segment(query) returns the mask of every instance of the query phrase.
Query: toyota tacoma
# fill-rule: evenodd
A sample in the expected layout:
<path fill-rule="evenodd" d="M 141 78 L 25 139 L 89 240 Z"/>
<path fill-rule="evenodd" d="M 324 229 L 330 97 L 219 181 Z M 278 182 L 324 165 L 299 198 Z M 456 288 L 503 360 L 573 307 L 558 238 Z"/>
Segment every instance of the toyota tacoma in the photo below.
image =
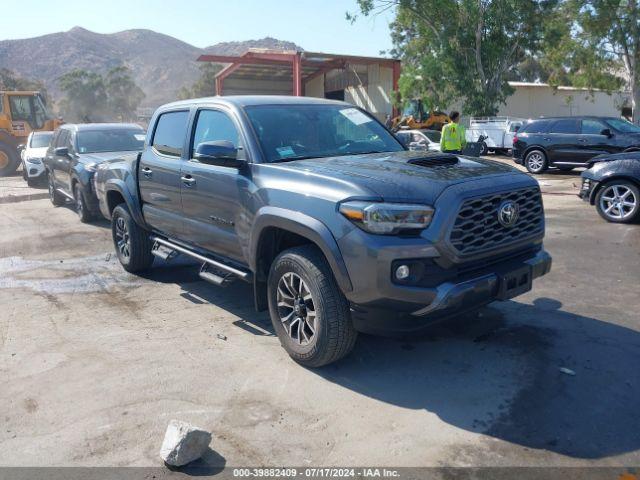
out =
<path fill-rule="evenodd" d="M 532 280 L 549 272 L 552 259 L 543 247 L 545 225 L 541 191 L 535 179 L 506 165 L 482 159 L 436 153 L 410 152 L 368 112 L 346 103 L 321 99 L 271 96 L 230 96 L 181 101 L 160 107 L 152 116 L 143 151 L 99 164 L 94 180 L 101 211 L 110 220 L 117 258 L 128 272 L 150 269 L 155 256 L 167 261 L 184 254 L 201 262 L 200 277 L 220 287 L 238 279 L 252 283 L 256 309 L 269 311 L 275 332 L 289 355 L 304 366 L 317 367 L 336 361 L 352 350 L 358 332 L 407 335 L 419 331 L 429 324 L 480 307 L 492 301 L 509 299 L 532 289 Z"/>

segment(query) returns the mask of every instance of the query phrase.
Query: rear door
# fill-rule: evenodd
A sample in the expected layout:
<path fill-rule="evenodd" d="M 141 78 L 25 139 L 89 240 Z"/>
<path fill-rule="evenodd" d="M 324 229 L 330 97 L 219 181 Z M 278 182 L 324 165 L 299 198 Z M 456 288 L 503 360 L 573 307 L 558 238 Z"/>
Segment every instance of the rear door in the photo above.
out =
<path fill-rule="evenodd" d="M 231 113 L 222 109 L 204 108 L 197 111 L 195 118 L 189 156 L 189 160 L 183 163 L 181 189 L 185 228 L 185 239 L 200 247 L 239 261 L 244 261 L 242 251 L 241 238 L 249 238 L 246 231 L 242 237 L 238 236 L 237 226 L 242 223 L 243 199 L 251 189 L 252 182 L 245 174 L 245 169 L 223 165 L 202 163 L 194 158 L 195 150 L 200 143 L 215 141 L 229 141 L 236 147 L 238 158 L 246 160 L 239 127 Z"/>
<path fill-rule="evenodd" d="M 582 154 L 581 145 L 579 141 L 580 127 L 580 123 L 578 119 L 571 117 L 567 117 L 555 121 L 551 123 L 548 134 L 545 137 L 549 159 L 553 163 L 582 163 L 581 156 Z"/>
<path fill-rule="evenodd" d="M 162 112 L 155 123 L 154 130 L 150 143 L 143 151 L 138 166 L 138 179 L 144 217 L 147 223 L 155 229 L 169 236 L 181 236 L 183 231 L 182 208 L 180 189 L 181 183 L 180 178 L 181 160 L 186 142 L 189 110 L 179 110 Z"/>

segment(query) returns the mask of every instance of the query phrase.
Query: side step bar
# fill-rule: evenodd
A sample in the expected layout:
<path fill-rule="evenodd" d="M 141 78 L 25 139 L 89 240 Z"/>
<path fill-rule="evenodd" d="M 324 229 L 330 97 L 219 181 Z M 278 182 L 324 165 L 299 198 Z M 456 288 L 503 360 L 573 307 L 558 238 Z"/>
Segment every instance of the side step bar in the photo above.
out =
<path fill-rule="evenodd" d="M 152 250 L 153 254 L 168 261 L 174 256 L 175 252 L 182 253 L 204 263 L 200 272 L 200 277 L 217 285 L 222 285 L 230 281 L 234 277 L 247 281 L 251 281 L 251 272 L 240 270 L 213 259 L 207 256 L 199 254 L 172 242 L 152 235 L 151 240 L 157 244 Z"/>

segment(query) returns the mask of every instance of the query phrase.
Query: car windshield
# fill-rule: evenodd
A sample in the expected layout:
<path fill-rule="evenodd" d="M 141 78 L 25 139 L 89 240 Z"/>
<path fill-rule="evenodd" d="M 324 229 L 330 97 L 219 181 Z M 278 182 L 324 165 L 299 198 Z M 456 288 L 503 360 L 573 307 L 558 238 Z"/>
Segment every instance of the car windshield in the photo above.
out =
<path fill-rule="evenodd" d="M 40 133 L 34 133 L 31 139 L 30 146 L 32 148 L 38 148 L 47 147 L 49 144 L 53 134 L 53 132 L 44 132 Z"/>
<path fill-rule="evenodd" d="M 422 131 L 423 134 L 431 141 L 437 143 L 439 143 L 441 138 L 441 132 L 431 130 L 427 131 Z"/>
<path fill-rule="evenodd" d="M 623 133 L 640 133 L 640 127 L 637 126 L 625 120 L 619 119 L 606 119 L 606 121 L 610 126 L 619 131 Z"/>
<path fill-rule="evenodd" d="M 245 107 L 245 111 L 256 133 L 267 162 L 278 162 L 300 159 L 382 152 L 395 152 L 404 150 L 403 146 L 379 123 L 369 115 L 356 108 L 343 105 L 262 105 Z"/>
<path fill-rule="evenodd" d="M 145 134 L 143 130 L 139 129 L 111 129 L 109 130 L 82 130 L 77 133 L 77 140 L 78 152 L 82 154 L 87 153 L 111 152 L 122 151 L 133 151 L 142 150 L 145 138 Z"/>

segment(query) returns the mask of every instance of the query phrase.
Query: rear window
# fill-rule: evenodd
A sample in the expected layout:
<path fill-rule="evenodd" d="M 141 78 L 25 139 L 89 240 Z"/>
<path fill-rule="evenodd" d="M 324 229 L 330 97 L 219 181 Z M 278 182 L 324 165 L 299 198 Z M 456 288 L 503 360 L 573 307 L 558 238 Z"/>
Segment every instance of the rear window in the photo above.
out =
<path fill-rule="evenodd" d="M 48 147 L 49 144 L 53 135 L 53 132 L 40 132 L 38 133 L 34 133 L 31 139 L 30 146 L 32 148 L 37 148 Z"/>
<path fill-rule="evenodd" d="M 76 135 L 77 148 L 79 153 L 95 153 L 106 152 L 137 151 L 142 150 L 144 143 L 145 135 L 143 129 L 111 129 L 99 130 L 81 130 Z"/>
<path fill-rule="evenodd" d="M 563 134 L 575 134 L 579 133 L 578 126 L 578 122 L 574 119 L 563 119 L 555 122 L 551 125 L 550 133 Z"/>
<path fill-rule="evenodd" d="M 538 133 L 546 133 L 550 122 L 545 120 L 541 120 L 537 121 L 533 121 L 523 126 L 519 131 L 521 133 L 535 134 Z"/>
<path fill-rule="evenodd" d="M 177 111 L 175 112 L 168 112 L 161 115 L 157 122 L 152 144 L 156 151 L 165 155 L 181 157 L 187 129 L 187 124 L 189 111 Z"/>

